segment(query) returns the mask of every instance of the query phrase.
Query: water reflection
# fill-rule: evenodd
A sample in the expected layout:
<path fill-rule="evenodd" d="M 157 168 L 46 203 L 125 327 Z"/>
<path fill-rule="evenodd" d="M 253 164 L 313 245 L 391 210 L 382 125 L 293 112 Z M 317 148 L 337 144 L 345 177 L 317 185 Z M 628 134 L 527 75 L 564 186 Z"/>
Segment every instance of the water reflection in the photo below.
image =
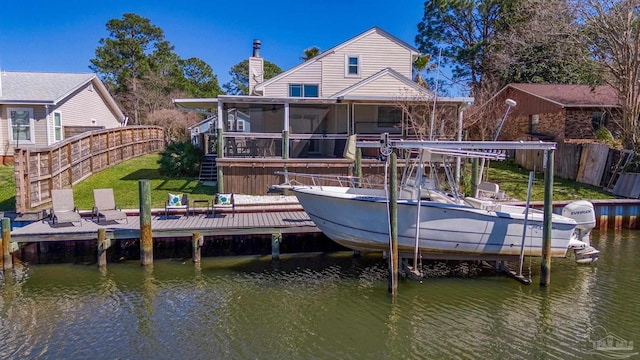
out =
<path fill-rule="evenodd" d="M 576 266 L 571 259 L 553 260 L 551 285 L 544 288 L 538 286 L 539 261 L 532 260 L 533 286 L 525 286 L 499 275 L 485 275 L 469 278 L 442 277 L 426 279 L 423 283 L 401 281 L 397 297 L 388 296 L 386 262 L 379 257 L 311 254 L 305 257 L 283 258 L 278 263 L 259 257 L 227 258 L 204 258 L 199 265 L 188 261 L 157 261 L 153 266 L 141 267 L 137 261 L 109 264 L 106 269 L 68 264 L 43 265 L 7 272 L 0 286 L 0 358 L 220 358 L 243 359 L 303 358 L 380 359 L 415 358 L 599 358 L 602 354 L 594 351 L 593 340 L 605 329 L 623 339 L 637 342 L 640 337 L 640 270 L 637 265 L 640 233 L 628 232 L 595 233 L 593 242 L 604 254 L 596 266 Z"/>

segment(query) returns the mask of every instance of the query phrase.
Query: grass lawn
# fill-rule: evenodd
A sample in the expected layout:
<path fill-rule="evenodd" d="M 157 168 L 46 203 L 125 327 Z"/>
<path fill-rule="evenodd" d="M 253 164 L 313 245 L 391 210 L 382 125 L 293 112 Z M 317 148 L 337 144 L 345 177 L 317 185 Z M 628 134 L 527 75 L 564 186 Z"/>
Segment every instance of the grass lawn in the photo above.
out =
<path fill-rule="evenodd" d="M 529 170 L 523 169 L 511 161 L 502 161 L 500 162 L 490 162 L 488 170 L 488 181 L 499 184 L 501 190 L 504 190 L 506 194 L 513 198 L 526 201 L 528 188 Z M 580 200 L 613 199 L 617 197 L 608 193 L 598 187 L 580 183 L 570 180 L 555 177 L 553 185 L 553 200 Z M 540 172 L 535 172 L 531 201 L 544 201 L 544 173 Z"/>
<path fill-rule="evenodd" d="M 93 175 L 74 186 L 74 198 L 76 206 L 81 210 L 91 210 L 94 204 L 93 193 L 93 188 L 113 188 L 116 204 L 123 209 L 139 209 L 139 179 L 149 179 L 151 191 L 151 208 L 163 208 L 169 192 L 175 194 L 188 193 L 190 201 L 198 199 L 205 199 L 212 200 L 216 187 L 201 185 L 197 179 L 191 178 L 170 178 L 160 175 L 158 170 L 159 166 L 157 162 L 159 158 L 159 154 L 151 154 L 129 160 Z M 15 211 L 15 185 L 12 166 L 2 166 L 0 170 L 0 211 Z"/>
<path fill-rule="evenodd" d="M 91 176 L 74 186 L 74 200 L 80 210 L 91 210 L 93 206 L 93 188 L 113 188 L 116 204 L 125 209 L 139 209 L 139 179 L 149 179 L 151 190 L 151 207 L 156 208 L 164 208 L 168 193 L 179 194 L 188 192 L 190 201 L 198 199 L 212 200 L 217 188 L 200 184 L 198 180 L 193 178 L 168 178 L 160 175 L 158 161 L 160 155 L 154 154 L 139 157 L 114 166 Z M 488 181 L 495 182 L 511 197 L 522 200 L 526 199 L 529 171 L 522 169 L 510 162 L 491 162 L 487 174 Z M 615 197 L 598 188 L 568 180 L 556 178 L 553 187 L 553 200 L 596 199 L 611 199 Z M 13 166 L 0 166 L 0 211 L 15 211 L 15 184 L 13 170 Z M 531 200 L 544 200 L 544 177 L 543 173 L 536 173 Z"/>

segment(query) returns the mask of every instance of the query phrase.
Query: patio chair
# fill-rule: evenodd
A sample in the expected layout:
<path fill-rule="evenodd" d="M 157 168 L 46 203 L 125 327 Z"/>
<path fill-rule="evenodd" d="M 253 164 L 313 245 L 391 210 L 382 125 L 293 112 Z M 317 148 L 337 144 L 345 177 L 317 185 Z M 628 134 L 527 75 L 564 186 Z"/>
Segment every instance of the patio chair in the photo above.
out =
<path fill-rule="evenodd" d="M 94 203 L 92 214 L 98 224 L 103 217 L 104 222 L 122 220 L 126 220 L 128 224 L 128 218 L 126 213 L 116 206 L 113 191 L 114 190 L 110 188 L 103 189 L 93 189 Z"/>
<path fill-rule="evenodd" d="M 177 211 L 184 210 L 187 217 L 189 216 L 189 205 L 188 194 L 184 193 L 185 194 L 179 194 L 175 195 L 170 193 L 167 200 L 165 204 L 165 217 L 168 217 L 170 211 Z"/>
<path fill-rule="evenodd" d="M 216 210 L 228 209 L 232 209 L 232 216 L 236 215 L 235 214 L 235 201 L 233 193 L 229 194 L 221 194 L 219 193 L 215 195 L 214 202 L 212 208 L 212 215 L 215 216 Z"/>
<path fill-rule="evenodd" d="M 50 214 L 50 220 L 53 225 L 61 223 L 72 223 L 79 222 L 82 226 L 82 220 L 77 208 L 74 204 L 73 189 L 51 189 L 52 206 Z"/>

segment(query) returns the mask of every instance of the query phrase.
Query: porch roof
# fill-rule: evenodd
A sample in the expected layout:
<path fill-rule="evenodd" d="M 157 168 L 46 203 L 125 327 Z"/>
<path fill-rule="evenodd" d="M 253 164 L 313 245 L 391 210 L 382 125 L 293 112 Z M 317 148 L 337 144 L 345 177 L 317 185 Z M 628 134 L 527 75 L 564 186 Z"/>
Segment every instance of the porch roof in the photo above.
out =
<path fill-rule="evenodd" d="M 219 102 L 226 103 L 265 104 L 331 104 L 340 103 L 344 101 L 355 102 L 397 102 L 399 98 L 391 96 L 361 96 L 347 95 L 334 98 L 312 98 L 290 97 L 270 97 L 256 96 L 234 95 L 221 95 L 217 98 L 173 99 L 173 102 L 178 108 L 186 110 L 193 110 L 200 109 L 202 112 L 213 111 L 214 114 Z M 442 104 L 455 104 L 468 105 L 474 102 L 474 97 L 437 97 L 436 102 Z M 418 102 L 425 102 L 423 100 Z"/>

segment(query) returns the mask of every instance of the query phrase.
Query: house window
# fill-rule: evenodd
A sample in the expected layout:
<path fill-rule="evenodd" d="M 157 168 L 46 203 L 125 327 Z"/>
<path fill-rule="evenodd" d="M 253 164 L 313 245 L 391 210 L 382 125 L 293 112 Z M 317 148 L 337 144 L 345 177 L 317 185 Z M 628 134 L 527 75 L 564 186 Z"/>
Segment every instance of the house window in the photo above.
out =
<path fill-rule="evenodd" d="M 61 117 L 61 113 L 59 112 L 55 112 L 53 113 L 54 123 L 54 140 L 57 141 L 61 141 L 62 139 L 62 132 Z"/>
<path fill-rule="evenodd" d="M 592 124 L 593 130 L 597 130 L 603 127 L 606 127 L 607 123 L 607 120 L 606 113 L 600 112 L 593 112 L 592 115 Z"/>
<path fill-rule="evenodd" d="M 319 86 L 316 84 L 289 84 L 289 97 L 319 97 Z"/>
<path fill-rule="evenodd" d="M 348 77 L 359 77 L 360 75 L 360 56 L 346 55 L 345 58 L 345 76 Z"/>
<path fill-rule="evenodd" d="M 539 129 L 539 116 L 538 114 L 534 114 L 529 116 L 530 124 L 530 132 L 533 133 L 537 133 Z"/>
<path fill-rule="evenodd" d="M 397 128 L 401 127 L 402 119 L 402 109 L 394 106 L 378 106 L 377 113 L 377 128 Z"/>
<path fill-rule="evenodd" d="M 10 120 L 9 126 L 10 140 L 15 143 L 33 144 L 33 109 L 29 108 L 8 108 L 8 117 Z"/>
<path fill-rule="evenodd" d="M 237 131 L 243 132 L 245 128 L 244 123 L 244 121 L 242 120 L 238 120 L 237 123 Z"/>

